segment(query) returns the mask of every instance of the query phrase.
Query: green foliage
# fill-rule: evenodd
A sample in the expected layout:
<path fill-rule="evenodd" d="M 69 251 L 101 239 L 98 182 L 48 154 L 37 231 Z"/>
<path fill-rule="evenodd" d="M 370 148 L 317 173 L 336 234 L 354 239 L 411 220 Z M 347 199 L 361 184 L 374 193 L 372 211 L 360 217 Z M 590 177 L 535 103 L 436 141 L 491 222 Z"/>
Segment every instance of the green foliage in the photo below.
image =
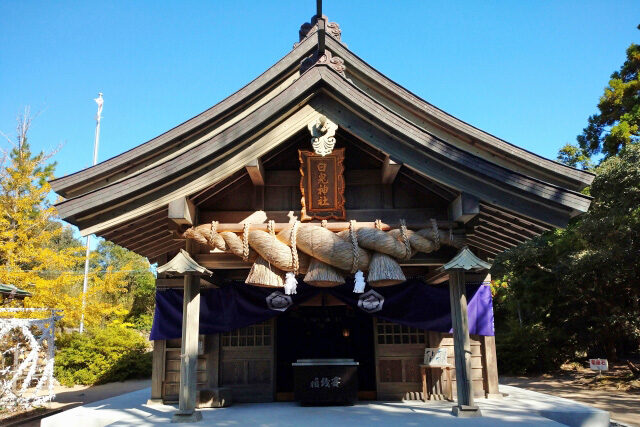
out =
<path fill-rule="evenodd" d="M 105 328 L 93 329 L 82 335 L 76 332 L 59 335 L 56 339 L 57 353 L 55 357 L 55 377 L 62 384 L 68 386 L 79 384 L 91 385 L 136 378 L 148 378 L 151 373 L 151 354 L 147 348 L 148 342 L 136 331 L 124 324 L 112 324 Z"/>
<path fill-rule="evenodd" d="M 640 342 L 640 265 L 637 261 L 640 257 L 640 145 L 629 145 L 620 152 L 618 156 L 609 158 L 600 165 L 590 191 L 594 198 L 590 211 L 564 229 L 549 232 L 498 256 L 492 269 L 493 277 L 503 277 L 509 282 L 506 291 L 499 289 L 496 305 L 497 343 L 504 339 L 505 347 L 500 356 L 502 360 L 521 358 L 516 343 L 528 333 L 543 337 L 551 354 L 543 356 L 557 365 L 581 352 L 615 361 L 621 342 Z M 533 360 L 526 363 L 520 360 L 528 371 L 550 368 Z M 539 353 L 526 352 L 532 358 Z M 514 364 L 507 362 L 508 367 Z"/>
<path fill-rule="evenodd" d="M 95 261 L 96 267 L 109 268 L 124 272 L 123 283 L 128 292 L 121 295 L 115 302 L 120 302 L 130 309 L 125 317 L 126 321 L 132 323 L 136 329 L 147 331 L 151 329 L 155 299 L 155 278 L 150 269 L 150 265 L 147 259 L 137 254 L 111 242 L 102 240 L 99 244 L 97 250 L 98 255 Z"/>
<path fill-rule="evenodd" d="M 496 343 L 499 368 L 499 372 L 521 375 L 552 371 L 560 365 L 566 357 L 566 353 L 562 349 L 567 347 L 562 342 L 558 343 L 561 347 L 555 348 L 549 344 L 553 341 L 548 330 L 540 324 L 520 325 L 516 320 L 511 320 L 504 332 L 497 335 Z"/>
<path fill-rule="evenodd" d="M 584 155 L 589 156 L 601 152 L 607 157 L 614 156 L 624 147 L 639 142 L 640 136 L 640 45 L 631 44 L 626 52 L 626 60 L 619 71 L 614 72 L 598 104 L 599 113 L 592 115 L 588 120 L 588 125 L 577 138 L 580 147 Z"/>
<path fill-rule="evenodd" d="M 578 146 L 570 144 L 565 144 L 558 152 L 557 160 L 565 165 L 586 170 L 592 169 L 592 164 L 590 156 L 587 154 Z"/>

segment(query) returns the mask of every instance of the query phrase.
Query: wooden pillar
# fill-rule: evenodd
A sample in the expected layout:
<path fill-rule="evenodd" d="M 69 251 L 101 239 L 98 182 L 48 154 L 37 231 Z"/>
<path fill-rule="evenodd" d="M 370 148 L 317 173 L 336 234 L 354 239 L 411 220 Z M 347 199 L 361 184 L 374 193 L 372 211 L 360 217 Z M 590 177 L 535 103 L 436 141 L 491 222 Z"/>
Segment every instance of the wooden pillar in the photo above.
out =
<path fill-rule="evenodd" d="M 184 275 L 184 284 L 183 313 L 181 355 L 179 399 L 179 411 L 172 417 L 172 422 L 193 422 L 201 420 L 202 416 L 200 412 L 196 411 L 197 397 L 197 370 L 199 327 L 200 291 L 200 282 L 199 278 L 192 275 Z M 187 240 L 187 250 L 191 250 L 189 242 Z"/>
<path fill-rule="evenodd" d="M 152 367 L 152 371 L 151 394 L 150 398 L 146 404 L 162 404 L 162 387 L 164 379 L 165 355 L 166 340 L 153 340 Z"/>
<path fill-rule="evenodd" d="M 163 403 L 163 385 L 165 377 L 166 353 L 166 340 L 153 340 L 152 367 L 152 373 L 151 396 L 147 403 L 148 405 L 161 404 Z M 157 261 L 160 266 L 167 262 L 167 254 L 158 256 Z M 158 274 L 158 278 L 164 278 L 165 274 Z M 157 290 L 157 278 L 156 280 L 156 292 Z"/>
<path fill-rule="evenodd" d="M 464 272 L 462 269 L 453 269 L 449 271 L 449 280 L 451 311 L 453 329 L 454 347 L 455 365 L 457 388 L 457 405 L 453 407 L 452 413 L 457 416 L 468 417 L 481 416 L 479 408 L 474 404 L 473 385 L 471 375 L 471 346 L 469 332 Z"/>
<path fill-rule="evenodd" d="M 495 336 L 483 336 L 483 356 L 485 361 L 486 381 L 487 386 L 486 395 L 487 398 L 502 398 L 502 394 L 499 392 L 497 360 L 495 340 Z"/>

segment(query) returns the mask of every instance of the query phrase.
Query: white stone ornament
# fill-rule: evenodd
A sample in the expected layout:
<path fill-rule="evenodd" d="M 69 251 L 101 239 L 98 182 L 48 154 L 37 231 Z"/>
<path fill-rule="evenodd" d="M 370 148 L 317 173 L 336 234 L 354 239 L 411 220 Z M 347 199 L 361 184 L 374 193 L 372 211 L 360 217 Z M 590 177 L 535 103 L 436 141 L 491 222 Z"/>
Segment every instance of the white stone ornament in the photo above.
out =
<path fill-rule="evenodd" d="M 315 153 L 321 156 L 325 156 L 331 153 L 335 145 L 336 141 L 334 136 L 338 126 L 334 123 L 330 121 L 322 114 L 317 120 L 308 124 L 308 128 L 312 136 L 311 142 Z"/>

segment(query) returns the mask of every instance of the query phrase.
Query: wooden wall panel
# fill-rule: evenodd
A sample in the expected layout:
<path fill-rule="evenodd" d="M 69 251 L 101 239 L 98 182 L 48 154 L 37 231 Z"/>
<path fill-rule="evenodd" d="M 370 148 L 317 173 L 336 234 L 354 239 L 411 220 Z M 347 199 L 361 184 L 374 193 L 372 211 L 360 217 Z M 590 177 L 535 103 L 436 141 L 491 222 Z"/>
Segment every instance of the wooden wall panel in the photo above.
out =
<path fill-rule="evenodd" d="M 239 402 L 268 402 L 274 400 L 275 386 L 274 328 L 273 319 L 263 323 L 247 327 L 221 335 L 220 350 L 220 385 L 231 389 L 233 400 Z"/>
<path fill-rule="evenodd" d="M 178 402 L 180 379 L 180 363 L 181 339 L 165 340 L 165 358 L 164 374 L 162 384 L 162 399 L 164 403 L 174 403 Z M 202 353 L 198 355 L 197 366 L 197 389 L 203 389 L 208 387 L 208 380 L 207 361 L 206 354 Z M 200 345 L 204 344 L 204 336 L 200 336 Z"/>

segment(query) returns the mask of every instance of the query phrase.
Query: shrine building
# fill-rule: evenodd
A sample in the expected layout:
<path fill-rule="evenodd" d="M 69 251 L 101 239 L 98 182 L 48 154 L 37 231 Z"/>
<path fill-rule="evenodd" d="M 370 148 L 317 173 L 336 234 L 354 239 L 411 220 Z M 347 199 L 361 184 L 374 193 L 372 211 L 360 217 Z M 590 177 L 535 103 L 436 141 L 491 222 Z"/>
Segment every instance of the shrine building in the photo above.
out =
<path fill-rule="evenodd" d="M 153 350 L 152 402 L 179 403 L 175 420 L 198 420 L 198 407 L 229 405 L 234 402 L 300 401 L 305 404 L 350 403 L 358 400 L 457 399 L 454 415 L 479 416 L 474 397 L 499 398 L 489 268 L 496 255 L 551 229 L 565 227 L 570 218 L 587 211 L 591 198 L 579 192 L 591 183 L 595 175 L 554 162 L 513 145 L 444 112 L 381 74 L 345 46 L 340 27 L 322 14 L 320 1 L 317 14 L 299 29 L 299 40 L 284 57 L 246 86 L 204 112 L 147 142 L 94 166 L 51 181 L 52 188 L 65 199 L 55 206 L 64 220 L 77 226 L 83 235 L 95 234 L 158 263 L 156 307 L 152 332 Z"/>

